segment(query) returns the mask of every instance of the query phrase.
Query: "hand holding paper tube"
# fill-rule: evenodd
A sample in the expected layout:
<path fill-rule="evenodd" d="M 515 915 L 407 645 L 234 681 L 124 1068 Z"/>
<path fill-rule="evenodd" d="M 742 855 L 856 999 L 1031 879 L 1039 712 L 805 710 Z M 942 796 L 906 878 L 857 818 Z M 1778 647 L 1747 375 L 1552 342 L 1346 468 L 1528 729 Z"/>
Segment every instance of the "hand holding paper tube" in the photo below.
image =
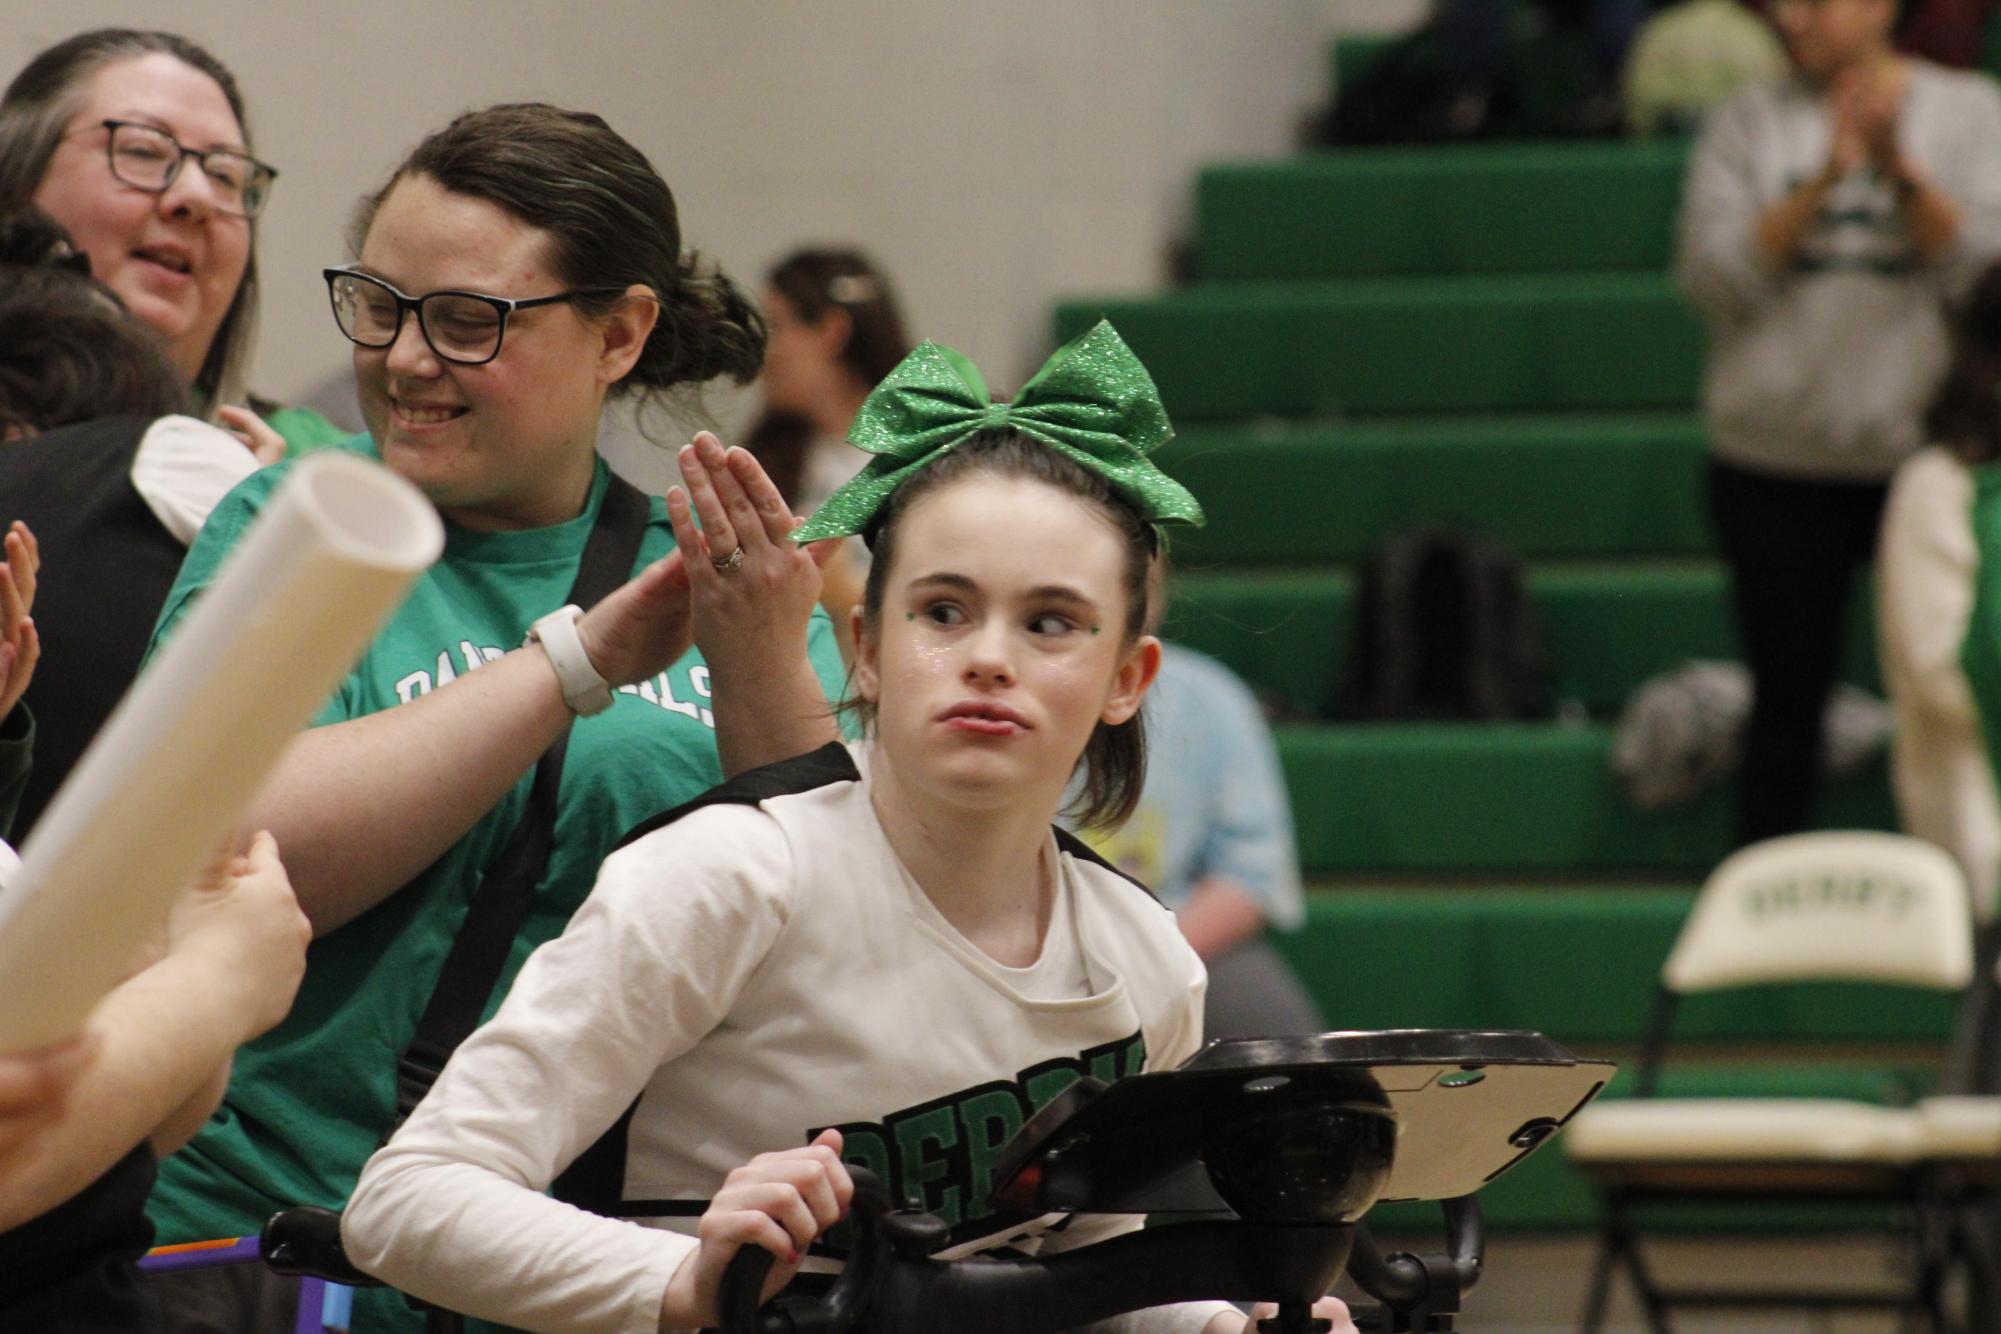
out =
<path fill-rule="evenodd" d="M 158 928 L 170 903 L 229 832 L 288 742 L 310 719 L 443 545 L 443 525 L 423 494 L 379 465 L 349 454 L 324 453 L 299 462 L 203 598 L 119 705 L 41 819 L 22 851 L 22 868 L 0 897 L 0 1052 L 23 1052 L 74 1036 L 97 1001 L 123 978 L 139 945 Z"/>

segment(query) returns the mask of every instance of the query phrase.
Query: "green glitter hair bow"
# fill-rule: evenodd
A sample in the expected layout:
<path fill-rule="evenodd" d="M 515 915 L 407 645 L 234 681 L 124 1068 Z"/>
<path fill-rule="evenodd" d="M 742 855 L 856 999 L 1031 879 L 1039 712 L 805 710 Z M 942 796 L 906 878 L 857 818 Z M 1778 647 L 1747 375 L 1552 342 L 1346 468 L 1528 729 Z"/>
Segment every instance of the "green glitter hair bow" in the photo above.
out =
<path fill-rule="evenodd" d="M 1172 428 L 1149 373 L 1110 324 L 1104 320 L 1054 353 L 1011 402 L 994 403 L 979 371 L 958 352 L 927 341 L 916 348 L 871 392 L 856 416 L 848 440 L 875 456 L 854 478 L 836 490 L 792 537 L 799 543 L 864 532 L 887 499 L 907 478 L 984 429 L 1010 429 L 1046 444 L 1102 477 L 1150 522 L 1202 524 L 1205 518 L 1193 495 L 1154 465 L 1146 456 L 1172 436 Z"/>

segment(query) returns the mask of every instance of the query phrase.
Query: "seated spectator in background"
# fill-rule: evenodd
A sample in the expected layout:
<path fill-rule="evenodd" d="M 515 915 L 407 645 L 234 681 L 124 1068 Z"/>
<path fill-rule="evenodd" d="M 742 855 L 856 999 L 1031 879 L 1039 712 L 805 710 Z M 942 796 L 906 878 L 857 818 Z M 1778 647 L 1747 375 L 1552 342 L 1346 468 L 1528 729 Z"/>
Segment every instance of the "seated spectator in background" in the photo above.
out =
<path fill-rule="evenodd" d="M 846 443 L 852 420 L 871 389 L 911 350 L 903 318 L 886 275 L 859 250 L 811 247 L 793 252 L 770 270 L 761 299 L 770 330 L 761 383 L 765 412 L 751 430 L 746 447 L 752 450 L 796 513 L 809 513 L 871 457 Z"/>
<path fill-rule="evenodd" d="M 1678 238 L 1678 277 L 1707 322 L 1710 346 L 1703 398 L 1712 451 L 1708 481 L 1710 506 L 1732 582 L 1734 620 L 1755 689 L 1739 790 L 1738 837 L 1746 843 L 1808 827 L 1818 795 L 1824 706 L 1837 669 L 1857 576 L 1873 555 L 1889 475 L 1923 440 L 1921 420 L 1946 366 L 1949 345 L 1942 302 L 1964 290 L 2001 249 L 2001 94 L 1989 79 L 1900 56 L 1891 46 L 1896 0 L 1780 0 L 1772 9 L 1794 69 L 1784 82 L 1747 89 L 1711 115 L 1689 169 Z"/>
<path fill-rule="evenodd" d="M 1615 133 L 1622 127 L 1618 80 L 1627 49 L 1654 0 L 1437 0 L 1430 21 L 1397 41 L 1336 90 L 1336 102 L 1311 135 L 1331 144 L 1403 143 L 1476 139 L 1590 136 Z"/>
<path fill-rule="evenodd" d="M 911 345 L 894 295 L 882 270 L 857 250 L 809 247 L 790 254 L 770 271 L 761 301 L 770 331 L 761 383 L 765 409 L 745 442 L 796 514 L 808 514 L 864 465 L 869 456 L 846 442 L 852 420 L 870 390 L 909 352 Z M 843 653 L 851 658 L 850 611 L 859 601 L 867 570 L 867 549 L 852 539 L 824 568 L 822 601 L 841 640 Z"/>
<path fill-rule="evenodd" d="M 2001 485 L 1993 465 L 2001 456 L 2001 265 L 1986 271 L 1958 320 L 1953 363 L 1925 422 L 1934 444 L 1918 451 L 1899 468 L 1891 485 L 1883 522 L 1878 569 L 1877 602 L 1880 661 L 1897 720 L 1892 744 L 1892 779 L 1902 828 L 1944 847 L 1960 861 L 1982 914 L 1991 911 L 2001 872 L 2001 808 L 1982 738 L 1982 721 L 1961 661 L 1981 567 L 1972 521 L 1977 489 Z"/>
<path fill-rule="evenodd" d="M 1148 768 L 1145 785 L 1133 813 L 1116 828 L 1085 831 L 1085 838 L 1108 860 L 1149 887 L 1176 913 L 1178 925 L 1209 971 L 1204 1026 L 1205 1039 L 1312 1034 L 1326 1028 L 1317 1006 L 1265 934 L 1267 929 L 1294 930 L 1305 916 L 1289 801 L 1273 742 L 1254 694 L 1226 666 L 1192 649 L 1163 641 L 1160 673 L 1146 704 Z M 1163 561 L 1155 562 L 1150 598 L 1155 621 L 1164 613 Z"/>
<path fill-rule="evenodd" d="M 197 414 L 228 427 L 266 456 L 344 438 L 346 434 L 314 412 L 252 400 L 245 391 L 258 305 L 253 221 L 269 200 L 276 170 L 255 158 L 241 95 L 230 71 L 201 46 L 172 33 L 108 28 L 79 33 L 37 54 L 0 95 L 0 211 L 32 204 L 54 216 L 90 258 L 97 276 L 160 338 Z"/>
<path fill-rule="evenodd" d="M 28 696 L 37 719 L 36 758 L 22 797 L 16 832 L 23 837 L 136 675 L 155 620 L 191 540 L 215 502 L 259 465 L 249 448 L 229 433 L 184 415 L 187 393 L 153 332 L 130 316 L 112 291 L 88 277 L 88 263 L 51 220 L 31 208 L 0 215 L 0 441 L 0 517 L 25 520 L 40 540 L 53 572 L 40 589 L 40 624 L 55 655 Z"/>
<path fill-rule="evenodd" d="M 1455 69 L 1493 82 L 1504 74 L 1511 43 L 1511 30 L 1517 22 L 1518 0 L 1439 0 L 1436 18 Z M 1628 47 L 1653 7 L 1652 0 L 1538 0 L 1535 6 L 1551 25 L 1582 34 L 1588 41 L 1593 65 L 1607 87 L 1615 81 Z M 1616 128 L 1616 119 L 1602 128 Z"/>

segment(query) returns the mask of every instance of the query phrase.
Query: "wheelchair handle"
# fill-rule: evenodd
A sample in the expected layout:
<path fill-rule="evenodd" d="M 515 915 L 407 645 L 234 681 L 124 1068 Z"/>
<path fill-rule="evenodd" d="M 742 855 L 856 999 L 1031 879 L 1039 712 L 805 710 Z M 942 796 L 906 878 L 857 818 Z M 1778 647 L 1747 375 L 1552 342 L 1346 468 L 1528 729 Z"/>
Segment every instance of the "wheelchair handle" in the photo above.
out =
<path fill-rule="evenodd" d="M 269 1269 L 285 1275 L 317 1278 L 350 1287 L 380 1287 L 379 1281 L 355 1267 L 346 1255 L 340 1233 L 340 1213 L 315 1206 L 297 1206 L 272 1215 L 258 1236 L 260 1256 Z"/>
<path fill-rule="evenodd" d="M 777 1258 L 762 1246 L 744 1244 L 727 1266 L 719 1288 L 718 1306 L 720 1334 L 764 1334 L 767 1329 L 776 1334 L 790 1325 L 761 1322 L 759 1316 L 763 1286 Z"/>
<path fill-rule="evenodd" d="M 760 1311 L 762 1290 L 777 1257 L 761 1246 L 743 1245 L 725 1268 L 718 1295 L 720 1334 L 848 1334 L 872 1298 L 884 1271 L 884 1252 L 890 1244 L 880 1223 L 895 1207 L 887 1189 L 870 1169 L 849 1167 L 854 1186 L 849 1215 L 854 1229 L 854 1244 L 843 1270 L 820 1301 L 802 1309 L 783 1308 L 776 1301 Z"/>
<path fill-rule="evenodd" d="M 1382 1253 L 1365 1228 L 1357 1228 L 1355 1246 L 1346 1269 L 1349 1278 L 1361 1289 L 1407 1319 L 1414 1314 L 1423 1317 L 1457 1314 L 1464 1294 L 1480 1280 L 1484 1257 L 1484 1225 L 1476 1196 L 1466 1196 L 1440 1201 L 1445 1215 L 1447 1248 L 1446 1254 Z M 1366 1329 L 1378 1327 L 1364 1322 L 1359 1307 L 1356 1322 Z M 1431 1327 L 1396 1323 L 1387 1328 Z"/>

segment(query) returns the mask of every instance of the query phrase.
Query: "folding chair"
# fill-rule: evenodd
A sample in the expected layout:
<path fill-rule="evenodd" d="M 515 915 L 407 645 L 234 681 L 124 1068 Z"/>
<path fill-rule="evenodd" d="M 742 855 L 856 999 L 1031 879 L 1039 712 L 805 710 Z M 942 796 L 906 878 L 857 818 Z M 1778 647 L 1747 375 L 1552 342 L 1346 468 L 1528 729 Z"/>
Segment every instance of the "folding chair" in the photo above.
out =
<path fill-rule="evenodd" d="M 1838 1292 L 1797 1289 L 1664 1288 L 1656 1282 L 1641 1252 L 1636 1215 L 1642 1207 L 1676 1203 L 1878 1201 L 1909 1206 L 1918 1220 L 1928 1219 L 1934 1179 L 1926 1165 L 1926 1133 L 1918 1111 L 1824 1098 L 1674 1098 L 1659 1096 L 1660 1074 L 1682 997 L 1756 985 L 1841 981 L 1952 992 L 1966 989 L 1973 975 L 1973 920 L 1964 876 L 1949 855 L 1919 839 L 1880 833 L 1816 833 L 1773 839 L 1742 850 L 1722 863 L 1704 885 L 1665 965 L 1637 1067 L 1633 1098 L 1588 1106 L 1566 1127 L 1566 1153 L 1601 1187 L 1600 1243 L 1582 1323 L 1588 1334 L 1601 1328 L 1614 1273 L 1625 1267 L 1653 1332 L 1666 1334 L 1672 1307 L 1922 1310 L 1936 1329 L 1942 1325 L 1938 1276 L 1927 1264 L 1902 1291 Z"/>
<path fill-rule="evenodd" d="M 1923 1159 L 1934 1177 L 1943 1217 L 1925 1260 L 1943 1280 L 1954 1271 L 1965 1275 L 1965 1328 L 1980 1331 L 2001 1328 L 2001 930 L 1984 921 L 1975 982 L 1964 1003 L 1954 1041 L 1952 1061 L 1940 1092 L 1917 1103 Z"/>

